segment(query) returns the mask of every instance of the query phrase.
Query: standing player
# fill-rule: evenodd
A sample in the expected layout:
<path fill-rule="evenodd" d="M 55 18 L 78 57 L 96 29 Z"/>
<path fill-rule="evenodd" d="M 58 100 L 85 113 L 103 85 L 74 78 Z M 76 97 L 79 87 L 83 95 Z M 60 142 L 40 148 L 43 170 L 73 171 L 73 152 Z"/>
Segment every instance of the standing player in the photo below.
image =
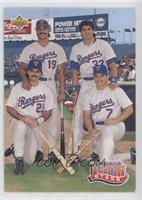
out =
<path fill-rule="evenodd" d="M 62 47 L 57 44 L 50 41 L 49 40 L 50 27 L 47 21 L 42 19 L 37 21 L 36 26 L 36 32 L 38 40 L 38 41 L 31 44 L 24 48 L 23 52 L 20 56 L 20 63 L 21 61 L 20 70 L 20 74 L 23 80 L 22 85 L 26 90 L 30 90 L 31 86 L 30 82 L 28 80 L 26 75 L 27 69 L 27 63 L 31 60 L 38 60 L 42 62 L 42 69 L 43 73 L 41 79 L 46 86 L 51 88 L 54 93 L 55 98 L 57 98 L 58 102 L 59 103 L 63 101 L 64 99 L 64 88 L 65 78 L 64 65 L 67 60 L 66 59 L 65 53 Z M 57 127 L 57 123 L 56 123 L 58 111 L 57 107 L 53 110 L 52 115 L 48 121 L 48 132 L 50 133 L 49 137 L 49 141 L 52 145 L 54 148 L 56 143 Z M 55 75 L 57 71 L 59 76 L 60 88 L 59 95 L 57 96 L 56 84 L 55 79 Z"/>
<path fill-rule="evenodd" d="M 80 146 L 81 142 L 82 135 L 83 129 L 83 110 L 82 105 L 83 101 L 82 100 L 83 96 L 87 97 L 94 86 L 93 75 L 93 67 L 96 67 L 97 65 L 106 64 L 110 69 L 110 79 L 111 83 L 110 86 L 113 90 L 117 84 L 117 66 L 115 62 L 117 61 L 116 56 L 110 45 L 105 41 L 104 40 L 96 39 L 94 36 L 94 26 L 92 22 L 90 21 L 82 21 L 79 26 L 83 41 L 73 46 L 71 53 L 70 60 L 70 65 L 72 69 L 73 95 L 73 101 L 76 102 L 76 106 L 74 124 L 73 132 L 74 136 L 74 152 L 76 152 Z M 79 75 L 80 77 L 80 85 L 79 82 Z M 81 85 L 81 90 L 80 88 Z"/>
<path fill-rule="evenodd" d="M 14 134 L 14 144 L 15 166 L 16 164 L 15 170 L 15 174 L 19 175 L 24 173 L 24 162 L 31 164 L 35 161 L 36 154 L 39 149 L 39 143 L 40 139 L 32 129 L 35 128 L 41 124 L 45 121 L 51 117 L 52 111 L 56 106 L 56 102 L 53 94 L 50 88 L 47 88 L 39 79 L 42 73 L 42 63 L 38 61 L 34 60 L 35 61 L 30 61 L 28 66 L 27 73 L 28 79 L 31 86 L 31 90 L 25 90 L 22 86 L 21 82 L 15 85 L 10 94 L 7 104 L 7 111 L 12 117 L 11 127 Z"/>
<path fill-rule="evenodd" d="M 96 140 L 94 147 L 94 150 L 99 156 L 101 162 L 104 159 L 108 161 L 111 160 L 127 160 L 132 159 L 133 165 L 135 162 L 135 150 L 133 149 L 128 153 L 118 154 L 114 154 L 114 142 L 121 140 L 125 133 L 125 127 L 124 122 L 133 112 L 132 103 L 126 94 L 122 89 L 117 87 L 115 90 L 111 90 L 108 86 L 108 71 L 105 65 L 97 66 L 94 69 L 96 88 L 93 89 L 89 96 L 83 99 L 84 105 L 83 104 L 84 116 L 84 121 L 88 129 L 90 134 L 94 134 L 94 127 L 99 130 L 101 133 Z M 91 124 L 93 119 L 94 126 Z"/>

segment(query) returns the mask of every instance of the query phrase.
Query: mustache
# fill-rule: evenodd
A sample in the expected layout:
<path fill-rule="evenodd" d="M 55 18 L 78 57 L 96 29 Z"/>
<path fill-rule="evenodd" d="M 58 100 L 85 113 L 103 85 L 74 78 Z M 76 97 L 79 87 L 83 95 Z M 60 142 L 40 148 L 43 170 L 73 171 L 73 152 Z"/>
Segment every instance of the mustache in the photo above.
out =
<path fill-rule="evenodd" d="M 45 35 L 47 34 L 47 32 L 40 32 L 37 34 L 42 35 L 42 34 Z"/>
<path fill-rule="evenodd" d="M 34 75 L 30 76 L 34 78 L 40 78 L 38 76 Z"/>

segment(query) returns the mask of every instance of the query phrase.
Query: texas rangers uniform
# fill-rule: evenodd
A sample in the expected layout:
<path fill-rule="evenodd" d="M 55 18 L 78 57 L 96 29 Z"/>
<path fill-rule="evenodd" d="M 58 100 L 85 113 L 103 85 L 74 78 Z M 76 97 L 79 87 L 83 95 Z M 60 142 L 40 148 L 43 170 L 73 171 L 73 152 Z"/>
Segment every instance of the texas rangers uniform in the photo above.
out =
<path fill-rule="evenodd" d="M 55 43 L 49 41 L 48 45 L 44 47 L 43 47 L 37 42 L 35 42 L 25 47 L 20 57 L 20 62 L 24 62 L 24 63 L 28 64 L 30 60 L 38 60 L 42 61 L 42 70 L 43 74 L 41 78 L 41 79 L 46 86 L 51 87 L 51 88 L 54 93 L 54 97 L 56 100 L 57 102 L 57 92 L 56 87 L 55 76 L 57 68 L 57 65 L 61 64 L 65 62 L 66 62 L 66 56 L 64 51 L 62 47 L 59 45 Z M 52 115 L 48 121 L 48 132 L 49 132 L 51 136 L 49 139 L 49 140 L 53 147 L 54 146 L 55 146 L 57 130 L 57 128 L 55 124 L 56 119 L 57 121 L 57 116 L 58 110 L 56 105 L 56 108 L 53 110 Z"/>
<path fill-rule="evenodd" d="M 115 156 L 114 151 L 114 142 L 118 141 L 124 136 L 125 132 L 125 127 L 124 122 L 121 122 L 115 125 L 110 125 L 108 126 L 104 125 L 104 120 L 107 118 L 113 118 L 111 119 L 118 117 L 121 113 L 121 109 L 123 109 L 133 104 L 126 94 L 121 88 L 116 88 L 115 90 L 111 90 L 108 86 L 105 89 L 101 90 L 94 89 L 88 98 L 87 97 L 83 99 L 84 104 L 83 106 L 83 110 L 90 110 L 90 113 L 94 123 L 94 127 L 95 127 L 99 130 L 101 130 L 101 134 L 97 139 L 94 148 L 95 153 L 99 154 L 100 160 L 106 159 L 107 160 L 124 160 L 124 154 L 119 156 Z M 126 156 L 130 156 L 128 153 Z"/>
<path fill-rule="evenodd" d="M 47 88 L 41 81 L 37 86 L 33 86 L 30 90 L 26 90 L 22 88 L 22 84 L 20 83 L 16 84 L 13 88 L 11 92 L 6 105 L 12 107 L 19 113 L 22 115 L 29 115 L 34 117 L 37 118 L 40 116 L 43 111 L 47 111 L 55 108 L 56 106 L 56 102 L 53 94 L 50 88 Z M 33 132 L 32 128 L 30 128 L 23 122 L 14 118 L 12 118 L 11 125 L 12 130 L 14 134 L 14 146 L 15 156 L 18 157 L 23 157 L 24 155 L 24 161 L 29 164 L 33 163 L 37 152 L 39 149 L 40 144 L 39 143 L 40 139 L 39 141 L 38 135 L 37 135 Z"/>
<path fill-rule="evenodd" d="M 80 73 L 80 83 L 81 87 L 76 105 L 75 115 L 73 132 L 74 134 L 74 151 L 76 152 L 80 146 L 83 130 L 83 113 L 82 102 L 83 96 L 87 97 L 94 86 L 94 82 L 93 67 L 97 66 L 98 65 L 104 64 L 109 66 L 111 63 L 116 62 L 117 59 L 115 54 L 113 50 L 110 45 L 106 41 L 98 39 L 95 39 L 93 43 L 89 45 L 90 46 L 85 45 L 83 41 L 79 43 L 74 46 L 73 47 L 71 52 L 70 61 L 71 68 L 74 70 L 78 70 Z"/>

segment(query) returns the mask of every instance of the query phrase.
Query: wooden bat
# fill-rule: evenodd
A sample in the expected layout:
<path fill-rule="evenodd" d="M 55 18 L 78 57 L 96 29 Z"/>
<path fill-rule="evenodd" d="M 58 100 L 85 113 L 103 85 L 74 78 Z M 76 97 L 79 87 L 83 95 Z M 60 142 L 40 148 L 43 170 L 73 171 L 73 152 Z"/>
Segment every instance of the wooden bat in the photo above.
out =
<path fill-rule="evenodd" d="M 72 118 L 71 132 L 71 134 L 69 136 L 68 145 L 68 149 L 67 147 L 68 151 L 68 154 L 73 154 L 74 152 L 74 140 L 73 131 L 75 116 L 75 104 L 74 106 Z"/>
<path fill-rule="evenodd" d="M 94 143 L 95 139 L 99 136 L 97 135 L 100 135 L 100 133 L 97 133 L 96 135 L 89 140 L 88 140 L 86 144 L 84 144 L 82 148 L 77 152 L 75 152 L 77 153 L 72 155 L 68 158 L 67 162 L 70 166 L 71 164 L 71 163 L 77 159 L 78 155 L 82 154 L 81 153 L 86 151 L 87 147 L 93 143 Z M 61 167 L 56 170 L 58 174 L 59 173 L 60 174 L 64 172 L 65 171 L 63 167 Z"/>
<path fill-rule="evenodd" d="M 61 102 L 61 129 L 60 142 L 60 151 L 63 157 L 65 157 L 65 142 L 64 129 L 64 120 L 63 107 L 63 102 Z"/>
<path fill-rule="evenodd" d="M 72 175 L 76 172 L 75 171 L 66 160 L 58 151 L 57 149 L 53 148 L 51 144 L 50 144 L 48 140 L 41 132 L 38 128 L 34 128 L 32 129 L 36 132 L 35 133 L 39 134 L 44 141 L 53 152 L 57 158 L 61 163 L 64 169 L 65 169 L 70 173 L 68 174 Z"/>

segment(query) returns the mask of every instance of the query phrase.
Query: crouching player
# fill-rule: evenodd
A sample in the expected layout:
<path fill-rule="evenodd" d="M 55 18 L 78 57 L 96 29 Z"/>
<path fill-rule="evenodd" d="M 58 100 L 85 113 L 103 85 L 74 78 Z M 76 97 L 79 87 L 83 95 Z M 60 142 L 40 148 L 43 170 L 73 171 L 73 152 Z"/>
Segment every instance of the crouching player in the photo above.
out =
<path fill-rule="evenodd" d="M 132 164 L 135 164 L 136 158 L 135 149 L 131 148 L 129 152 L 118 154 L 114 154 L 115 142 L 121 140 L 125 133 L 125 126 L 124 122 L 133 112 L 132 102 L 131 101 L 126 94 L 121 88 L 117 87 L 113 90 L 110 89 L 108 85 L 108 70 L 105 65 L 102 65 L 94 67 L 94 73 L 95 87 L 91 94 L 83 100 L 84 104 L 84 121 L 89 131 L 93 136 L 94 132 L 94 127 L 102 133 L 97 137 L 94 147 L 94 152 L 99 155 L 100 161 L 105 159 L 106 161 L 113 160 L 117 160 L 122 161 L 127 160 L 131 160 Z"/>
<path fill-rule="evenodd" d="M 28 79 L 32 86 L 30 90 L 25 90 L 22 86 L 21 82 L 15 85 L 12 90 L 9 97 L 6 105 L 7 107 L 7 111 L 12 117 L 11 123 L 10 125 L 14 134 L 14 145 L 15 167 L 15 174 L 19 175 L 24 173 L 24 163 L 31 164 L 35 161 L 35 158 L 38 151 L 43 151 L 39 148 L 41 148 L 41 144 L 39 136 L 32 130 L 37 127 L 45 121 L 51 117 L 52 111 L 56 106 L 56 102 L 53 94 L 50 88 L 47 88 L 39 79 L 42 74 L 42 62 L 35 60 L 31 60 L 28 65 L 27 75 Z"/>

